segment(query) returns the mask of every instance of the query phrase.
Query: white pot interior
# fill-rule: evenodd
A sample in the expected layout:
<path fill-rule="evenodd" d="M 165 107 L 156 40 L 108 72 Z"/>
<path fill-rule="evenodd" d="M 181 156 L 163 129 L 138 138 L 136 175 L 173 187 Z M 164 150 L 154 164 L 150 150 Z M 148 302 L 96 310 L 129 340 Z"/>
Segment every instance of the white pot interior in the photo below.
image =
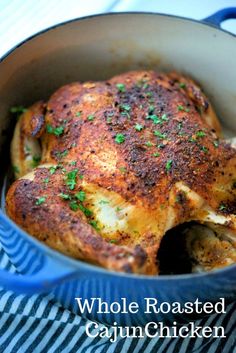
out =
<path fill-rule="evenodd" d="M 178 70 L 189 75 L 198 81 L 212 101 L 218 115 L 232 137 L 236 132 L 236 72 L 235 68 L 236 48 L 236 39 L 232 35 L 208 26 L 199 23 L 168 16 L 149 14 L 116 14 L 88 18 L 63 25 L 43 33 L 22 45 L 0 63 L 0 132 L 4 130 L 8 125 L 10 117 L 9 108 L 14 105 L 28 105 L 39 99 L 47 99 L 52 92 L 60 86 L 66 83 L 78 80 L 101 80 L 110 77 L 115 74 L 132 69 L 147 68 L 158 70 Z"/>

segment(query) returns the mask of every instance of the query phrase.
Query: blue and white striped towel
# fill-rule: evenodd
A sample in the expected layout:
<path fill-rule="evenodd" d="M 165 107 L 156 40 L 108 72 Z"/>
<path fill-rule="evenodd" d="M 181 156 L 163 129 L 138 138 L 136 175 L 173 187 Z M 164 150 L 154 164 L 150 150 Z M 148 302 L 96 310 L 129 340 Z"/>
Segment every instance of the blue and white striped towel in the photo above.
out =
<path fill-rule="evenodd" d="M 23 295 L 16 295 L 11 292 L 0 289 L 0 353 L 93 353 L 160 353 L 190 353 L 194 352 L 199 353 L 216 353 L 220 352 L 227 353 L 236 353 L 236 320 L 235 316 L 236 310 L 236 303 L 228 305 L 226 314 L 220 315 L 213 315 L 198 321 L 196 325 L 202 326 L 206 325 L 211 327 L 216 326 L 224 326 L 226 338 L 201 338 L 197 339 L 191 338 L 141 338 L 118 338 L 117 342 L 111 343 L 108 338 L 96 338 L 92 339 L 87 336 L 85 330 L 86 320 L 61 307 L 59 304 L 53 302 L 52 296 L 48 295 L 34 295 L 30 297 Z M 3 249 L 0 247 L 0 267 L 4 268 L 10 272 L 16 271 Z"/>

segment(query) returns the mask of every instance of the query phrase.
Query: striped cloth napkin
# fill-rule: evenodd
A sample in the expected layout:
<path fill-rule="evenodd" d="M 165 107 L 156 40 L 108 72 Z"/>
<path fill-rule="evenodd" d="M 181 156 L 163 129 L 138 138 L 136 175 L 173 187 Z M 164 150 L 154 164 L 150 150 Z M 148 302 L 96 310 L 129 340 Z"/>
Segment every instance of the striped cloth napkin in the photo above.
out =
<path fill-rule="evenodd" d="M 227 306 L 227 313 L 222 315 L 212 315 L 196 322 L 196 326 L 224 326 L 226 338 L 151 338 L 118 338 L 116 342 L 111 343 L 108 338 L 93 338 L 88 337 L 85 331 L 85 325 L 89 322 L 79 316 L 61 307 L 60 304 L 54 302 L 52 295 L 35 295 L 28 297 L 25 295 L 17 295 L 9 291 L 5 291 L 0 288 L 0 353 L 93 353 L 173 353 L 189 353 L 193 352 L 200 353 L 236 353 L 236 322 L 235 318 L 236 306 L 236 302 Z M 0 267 L 5 269 L 10 272 L 16 272 L 15 268 L 2 248 L 0 246 Z"/>

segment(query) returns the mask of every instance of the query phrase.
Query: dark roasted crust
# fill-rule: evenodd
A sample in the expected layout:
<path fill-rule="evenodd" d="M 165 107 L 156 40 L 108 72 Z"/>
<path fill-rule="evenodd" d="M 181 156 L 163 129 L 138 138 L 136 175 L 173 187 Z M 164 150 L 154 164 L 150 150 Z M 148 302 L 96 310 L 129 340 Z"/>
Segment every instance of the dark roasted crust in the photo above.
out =
<path fill-rule="evenodd" d="M 43 134 L 45 126 L 45 105 L 43 101 L 36 102 L 26 113 L 23 120 L 22 125 L 21 132 L 23 136 L 27 135 L 26 136 L 38 138 Z"/>
<path fill-rule="evenodd" d="M 233 175 L 236 170 L 236 150 L 220 139 L 220 126 L 207 99 L 198 86 L 190 80 L 176 74 L 160 74 L 150 71 L 131 72 L 117 76 L 105 82 L 72 83 L 61 88 L 53 94 L 46 105 L 45 123 L 37 131 L 33 128 L 33 134 L 37 137 L 40 132 L 43 151 L 41 163 L 61 164 L 46 186 L 43 181 L 49 173 L 46 168 L 37 169 L 32 181 L 22 179 L 15 182 L 10 189 L 7 196 L 7 212 L 12 219 L 28 232 L 47 244 L 64 253 L 118 271 L 152 274 L 157 272 L 156 255 L 168 218 L 167 207 L 176 203 L 176 224 L 184 222 L 192 217 L 194 209 L 183 193 L 176 192 L 175 200 L 170 200 L 171 191 L 179 180 L 204 199 L 213 209 L 218 210 L 222 202 L 231 204 L 235 198 L 235 189 L 227 187 L 223 194 L 219 192 L 219 186 L 223 184 L 232 184 Z M 86 182 L 116 193 L 133 205 L 140 205 L 150 213 L 155 212 L 157 221 L 160 225 L 160 232 L 156 235 L 148 233 L 135 240 L 122 234 L 118 245 L 110 244 L 93 228 L 80 210 L 73 212 L 57 195 L 65 190 L 63 167 L 67 172 L 73 169 L 70 165 L 70 161 L 76 161 L 76 167 Z M 48 124 L 54 128 L 63 125 L 63 133 L 59 136 L 47 133 L 44 127 Z M 47 202 L 39 207 L 35 205 L 38 195 L 47 195 Z M 156 125 L 150 117 L 154 114 L 161 118 L 165 113 L 165 119 Z M 125 142 L 118 144 L 115 140 L 117 134 L 123 134 Z M 120 92 L 117 86 L 120 82 L 125 85 L 125 92 Z M 134 128 L 137 123 L 144 127 L 140 132 Z M 123 104 L 131 108 L 126 111 L 122 108 Z M 78 180 L 75 192 L 81 187 Z M 154 135 L 155 130 L 159 131 L 160 137 Z M 155 110 L 150 112 L 151 105 L 155 106 Z M 87 119 L 91 115 L 95 116 L 93 120 Z M 153 144 L 148 147 L 147 142 Z M 153 156 L 158 152 L 160 156 Z"/>
<path fill-rule="evenodd" d="M 204 198 L 208 198 L 208 191 L 216 177 L 216 169 L 223 170 L 229 159 L 235 156 L 235 150 L 228 145 L 221 142 L 217 149 L 213 144 L 218 142 L 219 135 L 204 119 L 204 114 L 210 108 L 206 98 L 198 87 L 198 96 L 193 98 L 189 97 L 189 91 L 179 87 L 179 83 L 174 81 L 171 76 L 158 74 L 153 72 L 132 72 L 127 74 L 120 75 L 104 83 L 92 83 L 87 86 L 76 83 L 63 87 L 56 92 L 48 102 L 46 120 L 56 126 L 61 124 L 64 119 L 68 119 L 65 132 L 61 138 L 46 136 L 48 147 L 43 162 L 61 162 L 57 155 L 58 151 L 62 152 L 68 149 L 69 153 L 62 161 L 68 161 L 77 159 L 77 166 L 81 172 L 88 180 L 106 188 L 108 187 L 121 194 L 126 199 L 143 197 L 148 204 L 163 203 L 171 187 L 176 181 L 181 180 Z M 113 174 L 96 167 L 93 162 L 93 155 L 100 154 L 104 150 L 117 151 L 117 169 Z M 167 114 L 170 120 L 162 124 L 154 125 L 151 120 L 145 119 L 150 105 L 156 105 L 155 114 L 159 115 Z M 131 108 L 130 119 L 121 115 L 120 106 L 127 103 Z M 114 140 L 117 133 L 123 133 L 127 140 L 119 146 Z M 125 83 L 126 87 L 126 93 L 119 93 L 115 85 L 120 82 Z M 85 95 L 98 98 L 94 105 L 83 100 Z M 156 138 L 153 133 L 155 129 L 168 136 L 164 139 Z M 196 139 L 196 133 L 203 130 L 207 136 L 197 139 L 195 144 L 191 139 Z M 134 128 L 137 122 L 146 127 L 138 133 Z M 146 89 L 140 88 L 138 83 L 142 80 L 149 85 Z M 167 173 L 166 165 L 169 160 L 173 161 L 171 170 Z M 179 104 L 190 110 L 189 112 L 177 110 Z M 154 103 L 150 103 L 147 92 L 152 92 Z M 90 114 L 94 114 L 96 118 L 91 122 L 86 119 Z M 144 144 L 149 140 L 155 145 L 149 148 Z M 110 123 L 106 122 L 110 113 L 114 114 Z M 127 172 L 123 173 L 119 170 L 119 166 L 125 168 Z M 154 152 L 160 152 L 160 157 L 153 157 Z M 163 148 L 156 149 L 156 144 L 163 144 Z M 78 111 L 83 112 L 79 118 L 75 116 Z M 162 192 L 160 193 L 156 185 L 161 186 Z M 199 109 L 206 110 L 200 115 Z M 73 143 L 78 145 L 71 149 Z M 179 130 L 180 123 L 183 127 Z M 204 152 L 205 147 L 208 152 Z M 141 109 L 140 104 L 144 105 Z"/>
<path fill-rule="evenodd" d="M 42 180 L 49 176 L 49 171 L 45 168 L 39 168 L 36 173 L 34 181 L 23 179 L 16 181 L 10 189 L 7 196 L 6 203 L 6 207 L 11 218 L 24 229 L 49 246 L 66 254 L 78 259 L 85 259 L 90 262 L 111 269 L 126 272 L 147 273 L 156 273 L 155 266 L 149 270 L 149 264 L 145 251 L 138 245 L 131 249 L 125 246 L 121 247 L 115 246 L 103 240 L 97 232 L 88 224 L 85 216 L 80 210 L 74 212 L 64 206 L 63 202 L 58 196 L 59 192 L 63 191 L 63 187 L 61 184 L 61 176 L 58 171 L 50 180 L 50 183 L 56 186 L 52 193 L 51 184 L 46 187 L 42 184 Z M 42 205 L 35 205 L 39 194 L 46 197 L 46 202 Z"/>

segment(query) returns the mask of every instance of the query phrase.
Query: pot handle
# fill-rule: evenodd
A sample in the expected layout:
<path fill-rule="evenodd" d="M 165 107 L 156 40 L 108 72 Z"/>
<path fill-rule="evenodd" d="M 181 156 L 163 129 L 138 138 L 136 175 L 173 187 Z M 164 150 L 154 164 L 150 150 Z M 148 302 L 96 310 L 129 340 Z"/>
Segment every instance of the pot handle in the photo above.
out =
<path fill-rule="evenodd" d="M 46 275 L 40 272 L 37 273 L 31 276 L 30 275 L 26 275 L 15 273 L 11 273 L 5 270 L 0 269 L 0 286 L 6 290 L 10 290 L 17 294 L 21 294 L 23 293 L 29 295 L 37 294 L 42 293 L 49 293 L 56 287 L 69 280 L 75 278 L 75 273 L 71 272 L 58 275 L 52 274 L 54 273 L 53 268 L 50 268 L 50 272 Z"/>
<path fill-rule="evenodd" d="M 220 27 L 221 23 L 225 20 L 230 19 L 235 19 L 236 17 L 236 7 L 230 7 L 218 11 L 212 15 L 202 20 L 204 22 L 212 24 L 218 26 L 216 27 Z"/>
<path fill-rule="evenodd" d="M 20 272 L 13 273 L 0 268 L 0 287 L 19 293 L 23 293 L 31 295 L 37 293 L 49 292 L 56 287 L 67 281 L 75 278 L 78 274 L 78 270 L 76 271 L 69 265 L 68 265 L 54 257 L 48 256 L 40 249 L 40 246 L 36 247 L 31 241 L 32 240 L 19 235 L 20 230 L 16 228 L 15 224 L 9 220 L 9 224 L 0 209 L 0 241 L 3 248 L 5 250 L 12 262 Z"/>

